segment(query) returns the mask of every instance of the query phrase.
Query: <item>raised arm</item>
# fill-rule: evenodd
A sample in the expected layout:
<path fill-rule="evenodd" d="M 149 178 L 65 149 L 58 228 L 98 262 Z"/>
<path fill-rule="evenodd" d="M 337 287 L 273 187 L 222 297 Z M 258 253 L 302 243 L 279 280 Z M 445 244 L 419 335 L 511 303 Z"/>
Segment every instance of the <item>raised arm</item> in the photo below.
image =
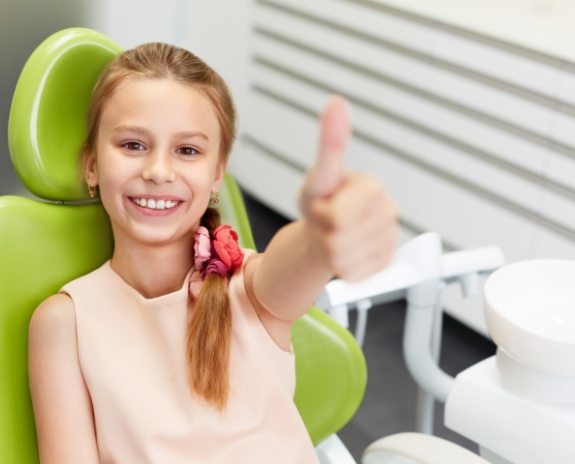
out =
<path fill-rule="evenodd" d="M 41 464 L 98 464 L 98 458 L 91 402 L 80 369 L 78 360 L 74 308 L 71 300 L 67 295 L 59 294 L 46 299 L 36 310 L 31 320 L 29 334 L 29 374 Z"/>
<path fill-rule="evenodd" d="M 377 179 L 369 175 L 347 171 L 344 167 L 345 146 L 350 135 L 350 126 L 346 101 L 338 97 L 333 97 L 322 114 L 318 155 L 314 165 L 308 172 L 300 194 L 300 207 L 303 219 L 290 224 L 278 231 L 263 254 L 252 260 L 246 271 L 247 284 L 254 297 L 274 318 L 291 324 L 309 308 L 325 284 L 334 276 L 351 281 L 361 280 L 384 268 L 393 253 L 397 228 L 396 210 Z"/>

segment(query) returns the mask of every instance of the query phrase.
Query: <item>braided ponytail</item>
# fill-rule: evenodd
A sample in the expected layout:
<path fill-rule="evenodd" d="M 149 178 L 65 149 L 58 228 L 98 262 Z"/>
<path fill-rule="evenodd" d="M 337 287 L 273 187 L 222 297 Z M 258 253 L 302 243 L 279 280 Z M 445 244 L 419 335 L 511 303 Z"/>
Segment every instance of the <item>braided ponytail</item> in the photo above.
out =
<path fill-rule="evenodd" d="M 193 391 L 219 410 L 225 409 L 229 388 L 229 357 L 231 333 L 231 314 L 227 290 L 227 278 L 221 277 L 216 273 L 208 273 L 205 278 L 198 296 L 195 300 L 187 330 L 187 352 L 189 371 L 189 380 L 190 386 Z M 201 225 L 207 228 L 212 239 L 214 230 L 220 223 L 220 214 L 215 208 L 208 208 L 201 220 Z"/>

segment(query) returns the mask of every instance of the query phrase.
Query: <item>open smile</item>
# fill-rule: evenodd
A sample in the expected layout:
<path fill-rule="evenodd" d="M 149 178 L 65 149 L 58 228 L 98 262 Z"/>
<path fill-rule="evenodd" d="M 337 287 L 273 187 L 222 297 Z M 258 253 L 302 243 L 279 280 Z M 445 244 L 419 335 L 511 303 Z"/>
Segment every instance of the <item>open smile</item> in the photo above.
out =
<path fill-rule="evenodd" d="M 166 213 L 170 212 L 174 210 L 184 202 L 173 198 L 161 198 L 139 197 L 128 197 L 131 203 L 137 206 L 140 211 L 151 213 Z"/>

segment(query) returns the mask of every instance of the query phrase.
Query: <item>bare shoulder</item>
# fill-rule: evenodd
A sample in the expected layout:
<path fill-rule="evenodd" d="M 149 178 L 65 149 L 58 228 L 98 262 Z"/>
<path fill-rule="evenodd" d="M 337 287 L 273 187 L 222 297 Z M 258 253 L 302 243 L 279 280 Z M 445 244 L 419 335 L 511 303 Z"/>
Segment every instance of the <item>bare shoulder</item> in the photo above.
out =
<path fill-rule="evenodd" d="M 35 310 L 30 321 L 28 338 L 29 356 L 29 371 L 33 380 L 37 371 L 46 369 L 49 360 L 54 360 L 56 364 L 76 350 L 76 326 L 74 305 L 72 300 L 67 294 L 55 294 L 43 301 Z"/>
<path fill-rule="evenodd" d="M 33 313 L 30 323 L 29 334 L 31 342 L 48 338 L 50 339 L 55 337 L 60 338 L 65 335 L 75 335 L 75 314 L 73 301 L 67 294 L 59 293 L 49 297 L 40 304 Z"/>
<path fill-rule="evenodd" d="M 73 300 L 67 294 L 57 294 L 48 298 L 37 307 L 30 322 L 29 332 L 28 371 L 41 462 L 50 464 L 85 463 L 96 464 L 98 459 L 91 400 L 82 375 L 78 357 L 75 312 Z"/>

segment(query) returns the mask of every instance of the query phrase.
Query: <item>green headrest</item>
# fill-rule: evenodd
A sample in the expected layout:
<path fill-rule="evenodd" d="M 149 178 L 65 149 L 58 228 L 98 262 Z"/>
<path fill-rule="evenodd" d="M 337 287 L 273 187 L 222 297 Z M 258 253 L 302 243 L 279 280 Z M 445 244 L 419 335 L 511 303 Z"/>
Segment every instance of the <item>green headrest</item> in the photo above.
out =
<path fill-rule="evenodd" d="M 43 199 L 70 201 L 85 199 L 87 194 L 79 169 L 80 149 L 86 135 L 86 119 L 93 88 L 104 66 L 122 51 L 120 47 L 104 35 L 85 28 L 71 28 L 55 33 L 43 42 L 29 58 L 21 74 L 16 87 L 10 112 L 8 136 L 10 152 L 13 164 L 24 185 L 33 193 Z"/>

